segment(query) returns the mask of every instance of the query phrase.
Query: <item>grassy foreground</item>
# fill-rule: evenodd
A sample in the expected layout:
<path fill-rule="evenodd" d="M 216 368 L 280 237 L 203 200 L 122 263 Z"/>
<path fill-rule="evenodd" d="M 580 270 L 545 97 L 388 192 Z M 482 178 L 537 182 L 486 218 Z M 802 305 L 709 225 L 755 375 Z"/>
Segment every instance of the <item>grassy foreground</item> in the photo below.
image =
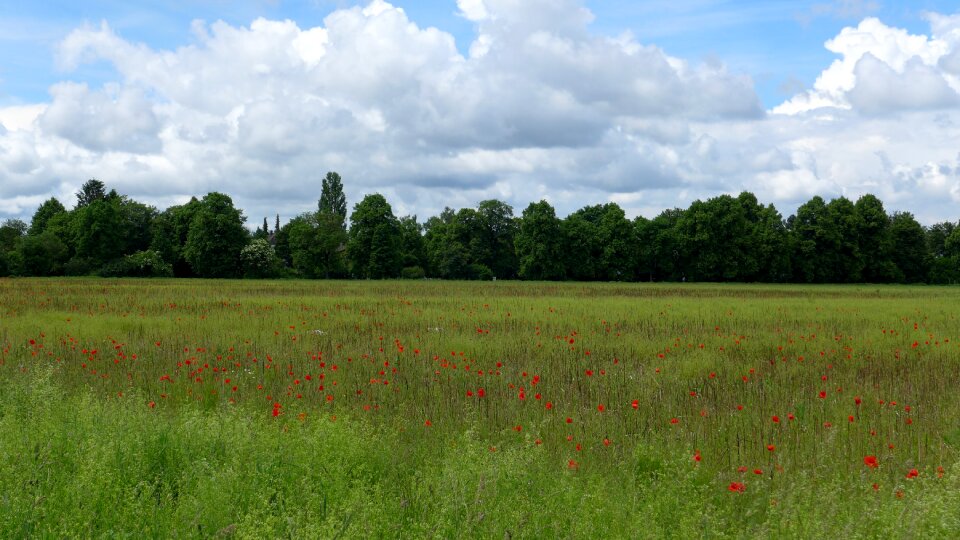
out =
<path fill-rule="evenodd" d="M 960 288 L 826 287 L 491 283 L 0 280 L 0 537 L 239 537 L 497 537 L 951 537 L 960 527 Z"/>

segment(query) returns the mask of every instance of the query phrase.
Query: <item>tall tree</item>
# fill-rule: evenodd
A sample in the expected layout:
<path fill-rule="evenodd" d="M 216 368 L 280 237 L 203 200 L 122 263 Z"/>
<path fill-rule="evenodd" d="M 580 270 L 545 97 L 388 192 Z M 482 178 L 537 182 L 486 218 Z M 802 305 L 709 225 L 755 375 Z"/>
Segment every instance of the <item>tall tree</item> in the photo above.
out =
<path fill-rule="evenodd" d="M 432 277 L 436 277 L 444 279 L 469 279 L 470 254 L 467 247 L 462 240 L 458 223 L 458 214 L 448 207 L 437 216 L 430 217 L 425 224 L 424 244 L 428 263 L 427 273 Z"/>
<path fill-rule="evenodd" d="M 884 209 L 883 203 L 874 195 L 868 194 L 858 198 L 855 206 L 856 214 L 856 236 L 860 253 L 863 259 L 863 273 L 862 277 L 863 281 L 879 283 L 893 281 L 898 278 L 898 270 L 891 257 L 892 251 L 892 239 L 890 233 L 890 219 Z"/>
<path fill-rule="evenodd" d="M 929 283 L 944 284 L 960 282 L 960 254 L 954 253 L 948 245 L 948 240 L 958 228 L 956 224 L 949 222 L 941 222 L 930 226 L 926 232 L 926 239 L 927 249 L 932 258 L 928 279 Z"/>
<path fill-rule="evenodd" d="M 407 271 L 407 268 L 413 274 L 422 274 L 425 270 L 427 266 L 427 259 L 423 233 L 423 227 L 417 220 L 416 215 L 404 216 L 399 219 L 402 267 Z"/>
<path fill-rule="evenodd" d="M 929 274 L 932 258 L 927 248 L 924 228 L 916 220 L 912 214 L 905 212 L 895 212 L 891 218 L 890 225 L 890 231 L 892 247 L 891 258 L 898 271 L 898 281 L 909 283 L 917 283 L 925 281 Z"/>
<path fill-rule="evenodd" d="M 184 254 L 184 249 L 193 219 L 200 207 L 201 202 L 194 197 L 185 204 L 170 207 L 156 217 L 151 227 L 152 231 L 151 249 L 161 254 L 163 260 L 171 264 L 175 277 L 191 277 L 195 275 Z"/>
<path fill-rule="evenodd" d="M 554 208 L 545 199 L 535 203 L 530 203 L 523 212 L 515 239 L 516 252 L 519 259 L 519 277 L 529 280 L 548 280 L 563 279 L 565 270 L 560 262 L 562 250 L 560 230 L 560 221 L 557 217 Z"/>
<path fill-rule="evenodd" d="M 90 179 L 82 185 L 81 190 L 76 194 L 77 198 L 76 208 L 78 209 L 86 206 L 96 201 L 106 199 L 107 195 L 105 183 L 96 179 Z"/>
<path fill-rule="evenodd" d="M 695 200 L 677 223 L 677 231 L 681 242 L 685 271 L 690 273 L 685 277 L 698 281 L 747 281 L 755 279 L 761 262 L 757 260 L 755 250 L 754 226 L 742 201 L 726 194 L 704 201 Z M 756 213 L 756 209 L 750 204 L 750 212 Z"/>
<path fill-rule="evenodd" d="M 283 228 L 283 234 L 278 234 L 278 255 L 289 257 L 289 263 L 301 276 L 317 278 L 327 278 L 342 277 L 346 274 L 345 270 L 344 251 L 348 235 L 343 229 L 339 215 L 330 213 L 319 212 L 312 214 L 304 214 L 295 218 Z"/>
<path fill-rule="evenodd" d="M 366 195 L 361 202 L 356 204 L 350 218 L 351 222 L 347 247 L 347 255 L 350 265 L 350 271 L 355 277 L 377 279 L 399 277 L 402 262 L 399 251 L 400 237 L 399 223 L 386 199 L 380 194 Z"/>
<path fill-rule="evenodd" d="M 331 171 L 327 173 L 322 182 L 322 190 L 320 199 L 318 204 L 320 213 L 328 213 L 340 216 L 344 228 L 345 227 L 347 215 L 347 205 L 345 196 L 343 190 L 342 180 L 339 174 Z"/>
<path fill-rule="evenodd" d="M 247 245 L 249 234 L 243 224 L 245 219 L 241 211 L 235 208 L 230 196 L 214 192 L 205 196 L 200 202 L 199 207 L 192 220 L 183 250 L 183 254 L 195 274 L 201 277 L 231 278 L 240 276 L 240 252 Z"/>

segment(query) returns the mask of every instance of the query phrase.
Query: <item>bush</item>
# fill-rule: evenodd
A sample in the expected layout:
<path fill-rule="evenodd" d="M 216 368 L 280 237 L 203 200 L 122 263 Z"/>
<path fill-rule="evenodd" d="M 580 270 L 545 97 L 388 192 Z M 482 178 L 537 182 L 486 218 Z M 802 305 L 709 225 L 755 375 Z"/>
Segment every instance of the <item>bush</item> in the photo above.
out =
<path fill-rule="evenodd" d="M 100 269 L 99 274 L 104 277 L 173 277 L 172 265 L 164 261 L 158 251 L 148 250 L 146 251 L 139 251 L 108 263 Z"/>
<path fill-rule="evenodd" d="M 276 255 L 273 247 L 265 239 L 259 238 L 255 238 L 246 246 L 240 251 L 240 259 L 243 270 L 243 277 L 248 278 L 257 279 L 278 277 L 280 273 L 281 261 Z"/>
<path fill-rule="evenodd" d="M 411 267 L 406 267 L 401 270 L 401 279 L 425 279 L 425 272 L 423 268 L 419 266 L 409 266 Z"/>
<path fill-rule="evenodd" d="M 88 276 L 94 274 L 95 263 L 91 258 L 83 257 L 72 257 L 64 266 L 64 274 L 68 276 Z"/>
<path fill-rule="evenodd" d="M 469 265 L 469 274 L 471 279 L 485 281 L 489 281 L 493 279 L 494 275 L 490 268 L 482 264 L 475 263 Z"/>

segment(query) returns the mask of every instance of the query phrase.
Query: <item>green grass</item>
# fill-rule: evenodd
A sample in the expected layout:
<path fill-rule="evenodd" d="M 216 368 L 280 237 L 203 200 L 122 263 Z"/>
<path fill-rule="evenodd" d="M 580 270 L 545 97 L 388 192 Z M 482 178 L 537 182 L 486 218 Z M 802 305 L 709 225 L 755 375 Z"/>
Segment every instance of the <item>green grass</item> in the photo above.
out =
<path fill-rule="evenodd" d="M 845 287 L 403 282 L 277 282 L 66 280 L 0 280 L 0 500 L 0 537 L 530 537 L 949 537 L 960 528 L 960 396 L 960 289 L 929 287 Z M 867 455 L 877 456 L 878 468 L 863 463 Z"/>

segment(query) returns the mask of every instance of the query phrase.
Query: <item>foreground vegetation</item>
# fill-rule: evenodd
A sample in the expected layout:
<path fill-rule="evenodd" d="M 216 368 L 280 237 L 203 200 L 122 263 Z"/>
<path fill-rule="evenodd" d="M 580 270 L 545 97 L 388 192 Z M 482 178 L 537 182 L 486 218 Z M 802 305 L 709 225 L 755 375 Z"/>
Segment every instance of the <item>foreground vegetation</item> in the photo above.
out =
<path fill-rule="evenodd" d="M 960 528 L 960 396 L 960 324 L 956 311 L 960 290 L 946 288 L 484 283 L 59 280 L 0 280 L 0 484 L 0 536 L 165 537 L 660 537 L 664 536 L 945 537 Z"/>

